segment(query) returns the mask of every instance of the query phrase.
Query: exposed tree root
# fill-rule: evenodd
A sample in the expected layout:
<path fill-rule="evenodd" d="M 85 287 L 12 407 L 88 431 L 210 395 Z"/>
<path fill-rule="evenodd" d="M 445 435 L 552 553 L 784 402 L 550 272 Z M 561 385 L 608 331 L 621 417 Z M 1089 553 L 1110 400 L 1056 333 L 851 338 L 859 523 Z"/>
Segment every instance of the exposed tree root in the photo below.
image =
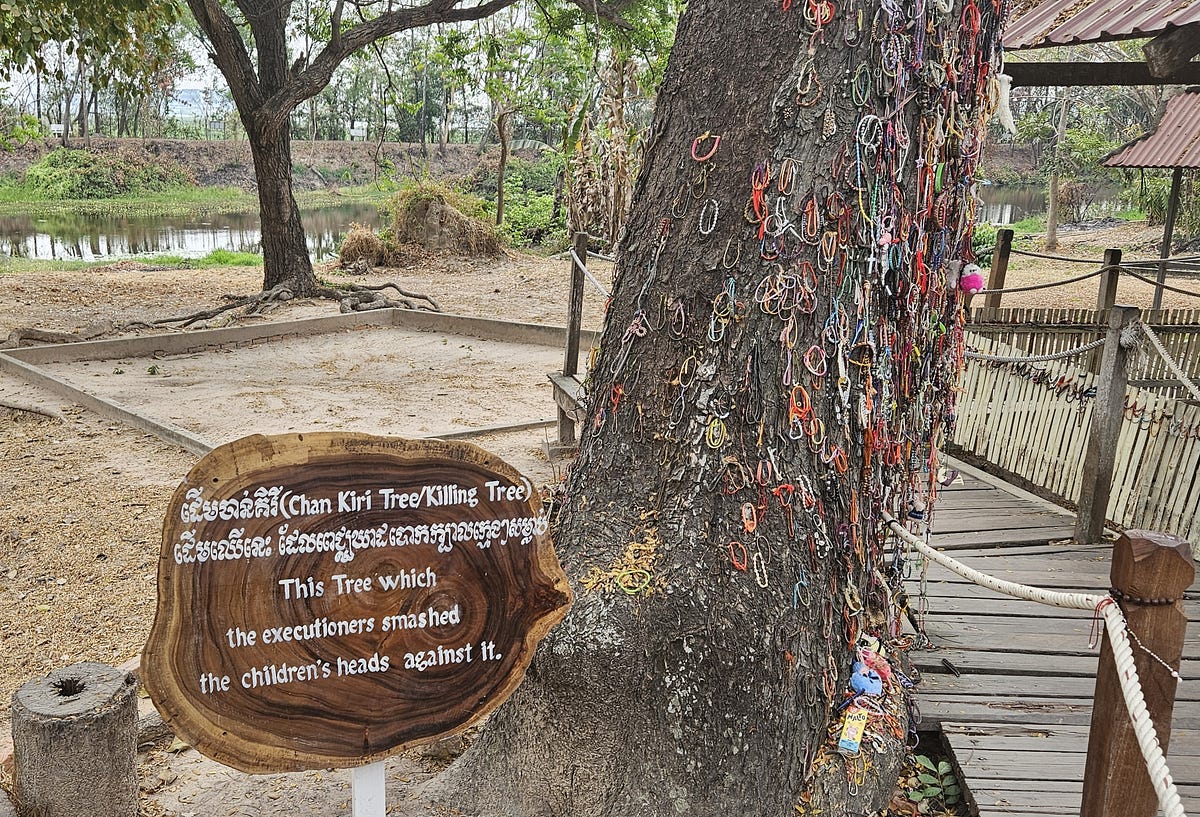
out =
<path fill-rule="evenodd" d="M 232 313 L 242 317 L 262 315 L 295 298 L 295 282 L 287 281 L 270 289 L 248 296 L 225 295 L 223 305 L 182 315 L 148 321 L 131 321 L 118 324 L 107 322 L 92 325 L 74 333 L 45 330 L 30 327 L 14 329 L 0 348 L 11 348 L 38 343 L 67 343 L 93 339 L 118 331 L 172 327 L 183 329 Z M 388 308 L 400 308 L 441 312 L 441 307 L 433 297 L 403 289 L 394 282 L 378 285 L 349 284 L 316 287 L 309 295 L 339 302 L 341 312 L 346 313 Z M 400 297 L 394 298 L 385 294 L 391 289 Z"/>
<path fill-rule="evenodd" d="M 77 332 L 65 332 L 39 329 L 35 327 L 20 327 L 12 331 L 4 343 L 0 344 L 0 348 L 16 348 L 24 345 L 58 343 L 67 343 L 91 340 L 107 334 L 114 330 L 114 324 L 108 321 L 102 321 L 85 327 Z"/>
<path fill-rule="evenodd" d="M 405 290 L 393 282 L 378 285 L 367 285 L 355 284 L 316 287 L 309 295 L 338 301 L 343 313 L 388 308 L 422 309 L 440 312 L 441 308 L 431 296 Z M 206 321 L 230 312 L 238 311 L 241 316 L 260 315 L 295 297 L 293 283 L 289 281 L 265 291 L 246 297 L 225 296 L 227 303 L 221 306 L 177 317 L 161 319 L 152 322 L 153 326 L 177 325 L 181 328 L 186 328 L 200 321 Z M 400 297 L 394 300 L 383 293 L 393 289 Z"/>
<path fill-rule="evenodd" d="M 181 328 L 186 328 L 200 321 L 206 321 L 235 310 L 241 310 L 241 316 L 262 314 L 274 303 L 290 300 L 294 297 L 291 282 L 285 282 L 272 288 L 250 296 L 223 296 L 227 303 L 223 306 L 184 315 L 150 321 L 151 326 L 177 325 Z"/>
<path fill-rule="evenodd" d="M 344 286 L 319 288 L 314 294 L 340 301 L 342 312 L 363 311 L 385 308 L 423 309 L 429 311 L 442 312 L 440 305 L 430 296 L 405 290 L 392 282 L 379 285 L 369 285 L 351 284 Z M 400 296 L 398 300 L 387 297 L 384 293 L 388 289 L 393 290 Z"/>

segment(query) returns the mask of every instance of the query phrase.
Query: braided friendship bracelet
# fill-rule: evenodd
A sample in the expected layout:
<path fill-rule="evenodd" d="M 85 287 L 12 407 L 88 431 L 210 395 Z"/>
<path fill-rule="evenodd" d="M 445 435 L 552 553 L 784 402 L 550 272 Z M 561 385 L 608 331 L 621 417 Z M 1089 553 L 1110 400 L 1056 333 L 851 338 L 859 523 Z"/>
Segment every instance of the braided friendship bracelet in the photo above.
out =
<path fill-rule="evenodd" d="M 1109 589 L 1109 595 L 1119 602 L 1126 601 L 1142 606 L 1165 606 L 1172 605 L 1178 602 L 1178 599 L 1160 598 L 1146 599 L 1126 594 L 1114 587 Z"/>

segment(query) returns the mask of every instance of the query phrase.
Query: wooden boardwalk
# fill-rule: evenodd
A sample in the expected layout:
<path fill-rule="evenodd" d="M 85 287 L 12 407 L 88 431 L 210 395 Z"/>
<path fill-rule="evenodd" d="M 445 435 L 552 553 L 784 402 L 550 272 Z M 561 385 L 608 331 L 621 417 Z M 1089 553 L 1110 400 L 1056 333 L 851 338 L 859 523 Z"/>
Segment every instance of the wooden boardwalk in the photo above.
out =
<path fill-rule="evenodd" d="M 971 584 L 942 568 L 931 565 L 925 589 L 928 606 L 924 627 L 936 648 L 911 653 L 923 676 L 917 697 L 923 716 L 922 730 L 940 728 L 969 791 L 969 800 L 977 815 L 1078 815 L 1098 652 L 1088 646 L 1093 617 L 1088 611 L 1062 610 L 1004 596 Z M 1103 593 L 1109 586 L 1109 546 L 1080 548 L 1056 541 L 1070 539 L 1074 518 L 1053 506 L 972 469 L 961 468 L 963 479 L 943 492 L 935 512 L 933 544 L 972 566 L 997 577 L 1049 588 Z M 1200 592 L 1195 584 L 1184 598 L 1190 621 L 1167 760 L 1187 811 L 1200 816 L 1200 621 Z M 921 587 L 914 578 L 908 588 L 915 605 Z"/>

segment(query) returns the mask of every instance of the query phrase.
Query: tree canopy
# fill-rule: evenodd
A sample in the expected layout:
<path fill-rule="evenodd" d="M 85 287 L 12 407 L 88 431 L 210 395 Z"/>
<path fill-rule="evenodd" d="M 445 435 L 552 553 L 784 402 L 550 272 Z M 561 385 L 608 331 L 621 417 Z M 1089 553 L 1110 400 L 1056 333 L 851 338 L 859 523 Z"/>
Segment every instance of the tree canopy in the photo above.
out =
<path fill-rule="evenodd" d="M 105 3 L 64 0 L 7 0 L 0 3 L 0 50 L 9 60 L 0 63 L 0 74 L 6 75 L 17 69 L 32 66 L 44 71 L 62 71 L 46 64 L 43 48 L 47 43 L 62 43 L 68 54 L 83 52 L 92 61 L 104 57 L 123 69 L 135 70 L 157 51 L 165 50 L 172 34 L 171 25 L 180 17 L 181 7 L 172 0 L 114 0 Z"/>

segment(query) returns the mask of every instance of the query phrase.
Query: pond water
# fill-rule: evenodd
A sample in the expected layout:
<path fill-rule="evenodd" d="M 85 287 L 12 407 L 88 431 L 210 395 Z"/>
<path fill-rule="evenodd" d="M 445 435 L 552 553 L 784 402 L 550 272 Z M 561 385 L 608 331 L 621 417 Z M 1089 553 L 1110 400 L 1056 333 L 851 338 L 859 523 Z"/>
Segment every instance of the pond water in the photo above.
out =
<path fill-rule="evenodd" d="M 36 259 L 99 261 L 166 254 L 191 258 L 203 256 L 216 249 L 257 252 L 261 249 L 258 213 L 232 213 L 190 218 L 142 216 L 58 214 L 44 217 L 14 216 L 0 217 L 0 256 Z M 376 205 L 360 202 L 303 211 L 310 253 L 317 261 L 334 255 L 352 221 L 379 227 L 382 221 Z M 979 186 L 982 202 L 978 220 L 989 223 L 1008 224 L 1046 212 L 1046 190 L 1039 186 Z M 1087 214 L 1091 217 L 1111 214 L 1121 207 L 1116 189 L 1098 192 Z"/>
<path fill-rule="evenodd" d="M 1047 195 L 1044 187 L 1032 185 L 980 185 L 977 189 L 983 203 L 977 212 L 978 221 L 983 222 L 1001 224 L 1010 224 L 1028 217 L 1045 213 L 1047 208 Z"/>
<path fill-rule="evenodd" d="M 1004 225 L 1013 223 L 1029 217 L 1045 214 L 1047 210 L 1047 189 L 1039 185 L 980 185 L 978 189 L 982 204 L 976 213 L 980 222 Z M 1113 215 L 1127 206 L 1122 202 L 1120 187 L 1100 187 L 1091 191 L 1091 198 L 1085 214 L 1086 218 L 1099 218 Z"/>
<path fill-rule="evenodd" d="M 201 257 L 216 249 L 252 252 L 260 251 L 261 236 L 258 213 L 209 214 L 193 218 L 144 216 L 57 214 L 44 217 L 14 216 L 0 217 L 0 256 L 34 259 L 100 261 L 141 256 L 166 254 L 192 258 Z M 302 219 L 307 235 L 310 254 L 319 261 L 335 253 L 351 222 L 359 222 L 378 228 L 382 217 L 374 204 L 360 202 L 302 211 Z"/>

